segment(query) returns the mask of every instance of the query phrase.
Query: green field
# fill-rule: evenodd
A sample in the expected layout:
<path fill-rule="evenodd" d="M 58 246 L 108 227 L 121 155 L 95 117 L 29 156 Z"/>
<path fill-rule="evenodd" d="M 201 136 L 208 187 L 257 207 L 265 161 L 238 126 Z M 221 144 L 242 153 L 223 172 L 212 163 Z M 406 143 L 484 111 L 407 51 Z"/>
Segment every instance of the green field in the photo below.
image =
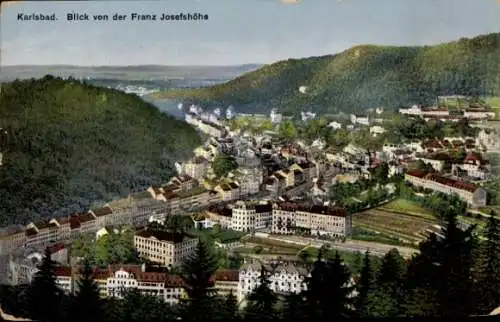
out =
<path fill-rule="evenodd" d="M 489 97 L 485 99 L 486 104 L 492 107 L 493 108 L 500 108 L 500 97 Z"/>
<path fill-rule="evenodd" d="M 303 246 L 272 240 L 263 238 L 255 237 L 251 237 L 245 241 L 245 246 L 240 249 L 237 249 L 238 252 L 249 252 L 246 250 L 251 250 L 253 253 L 256 246 L 260 246 L 263 250 L 259 254 L 265 254 L 288 255 L 296 255 L 303 247 Z"/>
<path fill-rule="evenodd" d="M 401 198 L 399 198 L 383 206 L 378 208 L 378 209 L 410 215 L 418 216 L 426 219 L 433 220 L 435 216 L 430 212 L 421 206 L 417 203 L 413 201 Z"/>
<path fill-rule="evenodd" d="M 357 236 L 355 234 L 353 239 L 357 238 L 361 240 L 374 241 L 395 245 L 401 243 L 405 243 L 415 245 L 426 237 L 425 230 L 436 223 L 434 216 L 415 202 L 400 198 L 392 202 L 381 207 L 354 214 L 353 217 L 353 224 L 354 230 L 363 232 Z"/>

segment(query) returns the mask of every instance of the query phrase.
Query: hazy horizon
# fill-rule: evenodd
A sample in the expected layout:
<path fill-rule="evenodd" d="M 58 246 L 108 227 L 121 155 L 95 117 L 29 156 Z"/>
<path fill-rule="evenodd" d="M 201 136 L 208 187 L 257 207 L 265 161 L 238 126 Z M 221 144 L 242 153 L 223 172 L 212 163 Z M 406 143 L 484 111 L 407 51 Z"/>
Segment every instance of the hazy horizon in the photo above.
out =
<path fill-rule="evenodd" d="M 2 4 L 0 28 L 2 42 L 1 51 L 1 63 L 7 66 L 26 66 L 69 65 L 86 67 L 101 66 L 127 66 L 150 65 L 173 66 L 237 66 L 247 64 L 267 64 L 292 58 L 296 59 L 336 54 L 357 45 L 372 44 L 391 46 L 409 46 L 432 45 L 500 31 L 500 4 L 493 0 L 320 0 L 293 2 L 282 0 L 247 0 L 243 1 L 225 0 L 170 0 L 163 1 L 25 1 Z M 73 12 L 91 15 L 107 14 L 111 17 L 116 13 L 131 16 L 132 13 L 155 15 L 197 14 L 206 15 L 208 19 L 185 21 L 133 21 L 128 19 L 123 21 L 66 21 L 66 15 Z M 58 20 L 52 21 L 23 21 L 18 14 L 55 14 Z"/>

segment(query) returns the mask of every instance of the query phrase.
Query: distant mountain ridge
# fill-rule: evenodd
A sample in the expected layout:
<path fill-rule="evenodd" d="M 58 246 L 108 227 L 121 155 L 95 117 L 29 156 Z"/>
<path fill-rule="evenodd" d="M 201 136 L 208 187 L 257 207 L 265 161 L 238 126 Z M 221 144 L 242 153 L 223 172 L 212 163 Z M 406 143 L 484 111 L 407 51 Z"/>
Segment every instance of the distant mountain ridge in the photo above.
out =
<path fill-rule="evenodd" d="M 21 65 L 3 66 L 0 81 L 11 81 L 15 79 L 35 78 L 39 78 L 49 74 L 56 76 L 65 77 L 71 76 L 77 78 L 102 78 L 128 80 L 159 80 L 173 78 L 181 78 L 204 79 L 215 78 L 230 79 L 251 71 L 258 69 L 261 65 L 255 64 L 242 64 L 244 65 L 224 66 L 211 66 L 207 65 L 191 66 L 146 65 L 114 66 L 91 66 L 55 65 Z"/>
<path fill-rule="evenodd" d="M 155 97 L 175 99 L 204 105 L 221 106 L 233 105 L 240 111 L 268 111 L 272 108 L 278 108 L 286 112 L 295 112 L 306 109 L 311 109 L 317 112 L 360 112 L 370 108 L 383 107 L 392 108 L 414 104 L 432 104 L 438 95 L 448 95 L 455 94 L 473 96 L 500 96 L 500 32 L 467 39 L 463 38 L 457 41 L 431 46 L 408 47 L 365 45 L 357 46 L 334 55 L 286 60 L 267 65 L 222 84 L 196 89 L 180 89 L 157 93 Z M 302 86 L 304 93 L 298 90 Z"/>

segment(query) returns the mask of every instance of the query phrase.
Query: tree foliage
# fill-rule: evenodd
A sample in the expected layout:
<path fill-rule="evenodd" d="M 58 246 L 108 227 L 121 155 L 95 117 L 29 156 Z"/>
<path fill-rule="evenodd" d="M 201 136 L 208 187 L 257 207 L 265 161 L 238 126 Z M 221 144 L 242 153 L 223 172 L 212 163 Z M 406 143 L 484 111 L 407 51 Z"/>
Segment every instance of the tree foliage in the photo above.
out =
<path fill-rule="evenodd" d="M 225 176 L 230 172 L 238 167 L 238 165 L 234 157 L 233 157 L 229 155 L 223 154 L 216 157 L 215 158 L 212 164 L 212 166 L 214 173 L 217 177 L 221 177 Z"/>
<path fill-rule="evenodd" d="M 8 133 L 2 148 L 3 164 L 0 168 L 0 213 L 10 215 L 0 217 L 0 224 L 4 226 L 11 223 L 25 221 L 41 216 L 65 216 L 73 212 L 88 210 L 93 202 L 102 203 L 134 191 L 142 191 L 153 185 L 161 184 L 170 178 L 175 161 L 189 156 L 193 148 L 200 144 L 200 138 L 192 127 L 161 112 L 157 108 L 138 97 L 114 90 L 83 84 L 73 80 L 66 80 L 47 76 L 42 79 L 32 79 L 3 84 L 0 99 L 0 127 Z"/>
<path fill-rule="evenodd" d="M 434 104 L 437 95 L 459 94 L 475 97 L 482 95 L 493 96 L 500 96 L 500 65 L 498 61 L 500 50 L 500 34 L 493 33 L 469 39 L 465 39 L 433 46 L 413 47 L 402 47 L 367 45 L 357 46 L 338 54 L 300 59 L 289 59 L 264 66 L 256 71 L 245 74 L 229 82 L 208 87 L 160 93 L 159 97 L 180 98 L 196 103 L 225 106 L 232 104 L 240 110 L 267 111 L 276 107 L 285 112 L 295 112 L 310 108 L 317 112 L 335 113 L 340 111 L 348 113 L 363 111 L 369 108 L 408 106 L 415 104 Z M 307 94 L 299 92 L 299 86 L 309 86 Z"/>

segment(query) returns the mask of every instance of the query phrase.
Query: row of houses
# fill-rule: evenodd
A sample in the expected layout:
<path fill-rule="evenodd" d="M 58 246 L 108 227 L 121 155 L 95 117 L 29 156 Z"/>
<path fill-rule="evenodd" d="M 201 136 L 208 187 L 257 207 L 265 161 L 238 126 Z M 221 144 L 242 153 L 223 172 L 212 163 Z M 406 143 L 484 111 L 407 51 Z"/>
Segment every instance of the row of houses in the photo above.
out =
<path fill-rule="evenodd" d="M 151 270 L 144 265 L 116 265 L 103 268 L 94 268 L 94 277 L 98 285 L 102 297 L 108 297 L 123 298 L 127 291 L 137 289 L 140 293 L 158 297 L 168 304 L 173 305 L 186 296 L 182 277 L 159 270 Z M 277 294 L 299 293 L 307 289 L 305 281 L 310 274 L 309 268 L 291 263 L 271 263 L 263 264 L 259 262 L 245 263 L 239 270 L 217 270 L 212 278 L 214 288 L 218 295 L 225 296 L 232 293 L 236 296 L 240 304 L 244 306 L 246 297 L 260 284 L 259 278 L 263 267 L 270 281 L 269 288 Z M 60 266 L 56 272 L 58 285 L 67 293 L 72 293 L 77 290 L 80 267 Z M 351 280 L 350 284 L 355 283 Z"/>
<path fill-rule="evenodd" d="M 487 193 L 485 189 L 472 183 L 464 182 L 435 173 L 431 173 L 419 170 L 410 170 L 405 175 L 405 180 L 415 186 L 443 193 L 450 195 L 455 194 L 462 200 L 466 202 L 469 206 L 476 207 L 484 207 L 487 203 Z"/>
<path fill-rule="evenodd" d="M 490 119 L 495 118 L 495 113 L 490 110 L 485 108 L 479 109 L 472 109 L 470 108 L 453 110 L 453 112 L 449 109 L 444 108 L 422 107 L 415 105 L 411 107 L 399 109 L 399 113 L 404 115 L 417 116 L 430 119 L 434 118 L 441 119 L 447 121 L 459 120 L 465 118 L 477 120 L 486 119 Z"/>
<path fill-rule="evenodd" d="M 0 254 L 7 254 L 20 247 L 42 249 L 52 244 L 60 242 L 70 242 L 83 233 L 96 233 L 100 228 L 108 226 L 128 225 L 138 227 L 146 226 L 152 214 L 183 213 L 188 212 L 194 209 L 199 209 L 220 202 L 220 197 L 218 193 L 201 187 L 197 181 L 186 176 L 172 178 L 167 185 L 157 188 L 151 187 L 146 191 L 130 195 L 126 198 L 111 202 L 100 208 L 57 218 L 44 219 L 22 226 L 10 227 L 4 231 L 0 238 Z"/>
<path fill-rule="evenodd" d="M 251 232 L 263 229 L 268 229 L 277 234 L 292 234 L 299 231 L 308 231 L 312 234 L 317 235 L 323 235 L 333 237 L 344 237 L 352 235 L 352 216 L 344 208 L 336 206 L 328 206 L 312 205 L 308 203 L 285 201 L 287 202 L 270 202 L 238 201 L 233 206 L 222 205 L 218 205 L 210 207 L 203 213 L 202 225 L 207 226 L 218 224 L 224 229 L 229 229 L 246 232 Z"/>

